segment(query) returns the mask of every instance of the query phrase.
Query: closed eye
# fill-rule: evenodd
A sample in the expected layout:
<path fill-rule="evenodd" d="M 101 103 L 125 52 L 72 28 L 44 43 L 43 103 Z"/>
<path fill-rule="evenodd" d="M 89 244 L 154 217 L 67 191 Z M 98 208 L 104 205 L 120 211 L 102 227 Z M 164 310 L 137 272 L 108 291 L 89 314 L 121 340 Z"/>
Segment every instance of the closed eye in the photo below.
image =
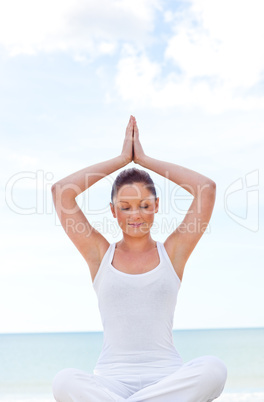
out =
<path fill-rule="evenodd" d="M 129 210 L 129 208 L 121 208 L 121 210 Z M 149 207 L 147 206 L 142 206 L 144 207 L 139 207 L 145 209 Z"/>

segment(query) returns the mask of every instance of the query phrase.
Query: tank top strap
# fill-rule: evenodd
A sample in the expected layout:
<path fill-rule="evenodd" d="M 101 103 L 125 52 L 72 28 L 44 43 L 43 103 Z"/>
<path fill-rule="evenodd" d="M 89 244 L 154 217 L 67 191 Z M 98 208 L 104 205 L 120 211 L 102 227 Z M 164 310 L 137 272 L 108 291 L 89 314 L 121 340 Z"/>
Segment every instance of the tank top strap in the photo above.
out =
<path fill-rule="evenodd" d="M 96 289 L 106 268 L 110 265 L 114 254 L 115 248 L 116 243 L 111 243 L 108 248 L 102 259 L 101 263 L 99 267 L 96 275 L 93 281 L 93 287 Z"/>
<path fill-rule="evenodd" d="M 160 258 L 165 262 L 168 263 L 168 258 L 170 262 L 170 260 L 166 251 L 165 247 L 163 243 L 159 241 L 157 241 L 157 246 Z"/>
<path fill-rule="evenodd" d="M 164 245 L 164 243 L 157 241 L 157 246 L 159 249 L 160 255 L 166 265 L 171 272 L 172 270 L 175 276 L 176 274 L 177 279 L 180 285 L 181 283 L 181 282 L 173 266 L 168 254 Z"/>
<path fill-rule="evenodd" d="M 111 244 L 111 249 L 109 253 L 109 256 L 107 260 L 108 265 L 112 263 L 113 258 L 115 251 L 116 246 L 116 242 L 115 242 Z"/>

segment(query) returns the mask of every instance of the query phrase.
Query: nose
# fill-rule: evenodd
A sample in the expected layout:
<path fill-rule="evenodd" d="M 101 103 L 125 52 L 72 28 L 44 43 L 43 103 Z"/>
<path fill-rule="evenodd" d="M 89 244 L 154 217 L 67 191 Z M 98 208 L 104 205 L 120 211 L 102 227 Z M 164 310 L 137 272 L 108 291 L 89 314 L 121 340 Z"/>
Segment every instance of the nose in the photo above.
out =
<path fill-rule="evenodd" d="M 135 208 L 137 209 L 133 209 L 131 213 L 134 219 L 138 217 L 140 217 L 141 213 L 139 212 L 141 212 L 139 208 Z"/>
<path fill-rule="evenodd" d="M 129 212 L 129 219 L 133 219 L 131 220 L 136 221 L 140 219 L 141 219 L 141 212 L 140 208 L 135 208 L 133 209 L 127 212 Z"/>

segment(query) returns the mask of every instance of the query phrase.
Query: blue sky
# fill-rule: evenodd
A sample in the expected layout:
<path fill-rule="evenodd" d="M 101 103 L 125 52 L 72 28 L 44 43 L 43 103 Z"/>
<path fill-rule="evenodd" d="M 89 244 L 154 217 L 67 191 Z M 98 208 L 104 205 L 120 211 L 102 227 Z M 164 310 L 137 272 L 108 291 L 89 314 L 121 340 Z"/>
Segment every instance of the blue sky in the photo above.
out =
<path fill-rule="evenodd" d="M 0 308 L 1 312 L 0 332 L 88 331 L 102 329 L 96 298 L 87 265 L 59 224 L 52 203 L 50 189 L 53 182 L 86 166 L 117 156 L 121 152 L 125 129 L 131 113 L 136 116 L 145 153 L 158 159 L 165 160 L 193 169 L 213 179 L 217 184 L 217 198 L 209 229 L 197 245 L 187 264 L 175 314 L 174 328 L 208 328 L 264 326 L 263 303 L 264 261 L 263 240 L 263 195 L 264 96 L 263 92 L 264 52 L 262 41 L 264 30 L 262 21 L 263 5 L 261 1 L 246 2 L 218 0 L 166 1 L 157 0 L 123 1 L 23 1 L 10 1 L 0 6 L 0 46 L 1 222 Z M 89 220 L 111 242 L 120 240 L 121 234 L 111 215 L 109 207 L 111 185 L 118 172 L 95 184 L 88 193 L 77 197 Z M 160 198 L 160 213 L 156 217 L 158 230 L 153 230 L 153 239 L 163 241 L 180 222 L 191 201 L 188 193 L 182 190 L 183 200 L 174 199 L 175 186 L 149 170 L 157 186 Z"/>

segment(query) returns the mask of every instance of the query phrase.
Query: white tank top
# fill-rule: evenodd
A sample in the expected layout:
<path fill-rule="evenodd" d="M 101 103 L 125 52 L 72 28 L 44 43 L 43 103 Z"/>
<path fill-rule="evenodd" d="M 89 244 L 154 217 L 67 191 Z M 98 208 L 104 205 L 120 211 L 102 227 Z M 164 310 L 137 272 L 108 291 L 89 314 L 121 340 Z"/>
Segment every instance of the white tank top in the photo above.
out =
<path fill-rule="evenodd" d="M 175 348 L 172 333 L 174 313 L 179 289 L 181 282 L 172 265 L 163 243 L 157 241 L 157 247 L 160 259 L 159 265 L 150 271 L 140 274 L 130 274 L 122 272 L 113 267 L 112 263 L 116 242 L 110 245 L 103 258 L 93 283 L 94 289 L 97 295 L 99 309 L 104 330 L 103 348 L 94 369 L 94 374 L 100 375 L 139 374 L 150 370 L 163 371 L 166 376 L 183 363 L 181 358 Z"/>

